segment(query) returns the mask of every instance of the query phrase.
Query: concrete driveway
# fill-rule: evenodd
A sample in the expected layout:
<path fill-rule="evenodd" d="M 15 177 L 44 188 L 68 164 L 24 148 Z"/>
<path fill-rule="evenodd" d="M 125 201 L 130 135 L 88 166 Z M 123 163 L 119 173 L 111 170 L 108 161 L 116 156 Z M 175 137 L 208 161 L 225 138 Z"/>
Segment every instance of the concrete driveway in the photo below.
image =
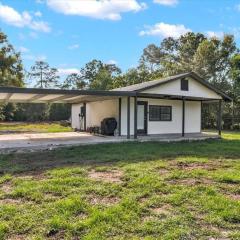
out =
<path fill-rule="evenodd" d="M 88 133 L 72 132 L 65 132 L 61 133 L 28 133 L 8 134 L 0 135 L 0 152 L 7 150 L 15 149 L 16 151 L 20 149 L 29 151 L 37 149 L 46 149 L 53 148 L 61 146 L 74 145 L 83 145 L 90 144 L 103 143 L 123 141 L 122 138 L 98 136 L 94 136 Z"/>
<path fill-rule="evenodd" d="M 38 150 L 53 149 L 59 147 L 75 145 L 85 145 L 101 143 L 108 143 L 128 141 L 134 141 L 134 139 L 128 139 L 125 137 L 98 136 L 95 136 L 88 133 L 78 132 L 63 132 L 61 133 L 24 133 L 6 134 L 0 135 L 0 153 L 19 152 L 32 152 Z M 181 141 L 189 141 L 210 139 L 215 138 L 219 138 L 219 136 L 215 134 L 205 133 L 201 133 L 197 134 L 188 134 L 184 137 L 181 136 L 181 134 L 175 134 L 148 136 L 139 136 L 137 140 L 142 142 L 149 141 L 172 142 Z"/>

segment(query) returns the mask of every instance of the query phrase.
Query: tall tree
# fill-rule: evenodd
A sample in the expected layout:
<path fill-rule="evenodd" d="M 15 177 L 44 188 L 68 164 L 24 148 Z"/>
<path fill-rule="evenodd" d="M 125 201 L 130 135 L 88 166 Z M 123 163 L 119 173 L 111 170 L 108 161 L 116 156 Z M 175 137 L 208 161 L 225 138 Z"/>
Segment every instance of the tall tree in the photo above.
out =
<path fill-rule="evenodd" d="M 23 67 L 21 59 L 20 53 L 15 51 L 14 47 L 10 44 L 6 35 L 0 30 L 0 86 L 10 86 L 23 87 L 24 85 L 24 76 Z M 1 104 L 0 107 L 0 119 L 3 120 L 12 120 L 17 109 L 17 108 L 16 104 L 10 103 L 6 104 Z"/>
<path fill-rule="evenodd" d="M 61 87 L 63 89 L 83 89 L 85 88 L 87 84 L 82 78 L 80 74 L 76 73 L 71 73 L 73 74 L 68 75 L 64 82 L 63 83 Z"/>
<path fill-rule="evenodd" d="M 240 103 L 240 54 L 237 54 L 233 56 L 231 60 L 231 71 L 230 71 L 232 82 L 232 88 L 233 96 L 235 100 L 235 101 Z"/>
<path fill-rule="evenodd" d="M 37 61 L 36 60 L 35 65 L 32 66 L 30 71 L 28 75 L 29 75 L 30 78 L 36 82 L 35 87 L 46 88 L 54 87 L 58 87 L 59 86 L 58 82 L 59 76 L 57 75 L 57 71 L 58 72 L 56 68 L 51 68 L 47 62 L 41 61 Z"/>
<path fill-rule="evenodd" d="M 193 60 L 194 65 L 193 70 L 198 73 L 217 87 L 230 94 L 231 88 L 231 82 L 228 80 L 230 79 L 231 61 L 233 56 L 236 52 L 236 46 L 234 41 L 234 37 L 230 35 L 225 35 L 222 40 L 215 38 L 207 39 L 201 42 L 194 56 L 194 62 Z"/>
<path fill-rule="evenodd" d="M 115 64 L 105 64 L 99 60 L 94 59 L 86 64 L 82 69 L 81 67 L 80 73 L 82 80 L 87 83 L 86 84 L 89 89 L 101 89 L 101 90 L 105 89 L 109 89 L 113 88 L 114 78 L 120 75 L 121 71 Z"/>
<path fill-rule="evenodd" d="M 0 85 L 3 86 L 13 86 L 22 87 L 24 84 L 24 80 L 23 67 L 22 62 L 20 57 L 20 53 L 16 52 L 14 48 L 9 42 L 7 37 L 0 29 Z"/>
<path fill-rule="evenodd" d="M 225 91 L 229 89 L 229 83 L 228 83 L 231 60 L 232 56 L 236 53 L 236 47 L 233 36 L 229 35 L 224 35 L 223 39 L 211 38 L 210 39 L 200 33 L 194 33 L 190 32 L 183 35 L 176 39 L 170 37 L 163 40 L 159 46 L 154 45 L 152 44 L 145 48 L 142 56 L 140 60 L 140 66 L 144 66 L 150 74 L 152 70 L 159 75 L 167 76 L 185 72 L 194 71 L 198 73 L 206 79 L 212 82 L 215 86 L 219 87 Z"/>

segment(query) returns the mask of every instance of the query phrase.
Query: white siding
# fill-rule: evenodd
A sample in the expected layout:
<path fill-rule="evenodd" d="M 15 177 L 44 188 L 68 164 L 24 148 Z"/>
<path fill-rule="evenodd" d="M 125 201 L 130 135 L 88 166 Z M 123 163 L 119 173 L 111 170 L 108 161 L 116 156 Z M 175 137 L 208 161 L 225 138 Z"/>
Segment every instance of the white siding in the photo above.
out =
<path fill-rule="evenodd" d="M 172 106 L 172 121 L 148 121 L 148 134 L 165 134 L 182 133 L 182 101 L 178 100 L 151 99 L 143 99 L 139 98 L 138 101 L 144 101 L 148 102 L 148 111 L 149 109 L 149 105 L 161 105 Z M 185 133 L 199 133 L 201 130 L 201 101 L 186 101 L 185 108 Z M 127 98 L 122 98 L 122 104 L 121 127 L 121 131 L 122 135 L 127 135 Z M 130 112 L 130 134 L 133 135 L 134 133 L 134 101 L 131 97 Z M 148 118 L 149 120 L 149 115 Z"/>
<path fill-rule="evenodd" d="M 187 101 L 185 105 L 185 132 L 188 133 L 197 133 L 201 132 L 201 102 L 193 101 Z"/>
<path fill-rule="evenodd" d="M 118 99 L 113 99 L 115 100 L 108 100 L 104 101 L 92 102 L 86 104 L 86 127 L 99 126 L 101 125 L 101 121 L 105 118 L 110 117 L 114 117 L 118 122 Z M 83 104 L 73 104 L 72 107 L 72 112 L 71 116 L 72 128 L 80 129 L 80 121 L 79 117 L 80 109 Z M 82 123 L 82 128 L 83 126 L 83 121 Z"/>
<path fill-rule="evenodd" d="M 121 112 L 121 135 L 127 135 L 127 97 L 123 98 L 122 97 Z M 130 134 L 133 135 L 134 133 L 134 99 L 132 98 L 130 98 Z"/>
<path fill-rule="evenodd" d="M 102 125 L 101 124 L 101 122 L 104 118 L 113 117 L 118 121 L 118 99 L 113 99 L 115 100 L 109 100 L 94 102 L 87 103 L 86 110 L 87 123 L 87 127 L 98 126 Z"/>
<path fill-rule="evenodd" d="M 161 105 L 172 106 L 172 121 L 148 121 L 148 134 L 158 134 L 177 133 L 181 133 L 182 131 L 182 120 L 181 122 L 182 116 L 182 102 L 177 100 L 164 100 L 158 99 L 160 100 L 154 99 L 148 99 L 148 105 Z M 148 118 L 149 120 L 149 115 Z"/>
<path fill-rule="evenodd" d="M 80 109 L 83 104 L 72 104 L 71 113 L 71 124 L 73 129 L 80 129 L 80 119 L 79 117 Z"/>
<path fill-rule="evenodd" d="M 188 78 L 189 82 L 189 91 L 181 91 L 181 80 L 177 80 L 149 89 L 142 92 L 146 93 L 163 94 L 176 95 L 187 96 L 198 97 L 207 98 L 222 99 L 222 97 L 213 91 L 203 85 L 195 80 L 191 78 Z"/>

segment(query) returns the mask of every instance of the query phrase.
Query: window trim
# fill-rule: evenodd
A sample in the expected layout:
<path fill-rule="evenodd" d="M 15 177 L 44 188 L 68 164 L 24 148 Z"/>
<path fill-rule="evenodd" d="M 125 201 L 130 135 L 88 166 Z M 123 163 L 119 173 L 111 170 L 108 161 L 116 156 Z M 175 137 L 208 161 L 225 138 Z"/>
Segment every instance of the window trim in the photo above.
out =
<path fill-rule="evenodd" d="M 182 78 L 181 81 L 181 91 L 189 91 L 189 80 L 184 78 Z M 184 82 L 187 82 L 187 85 L 186 86 L 188 87 L 184 88 Z"/>
<path fill-rule="evenodd" d="M 148 120 L 151 122 L 168 122 L 172 121 L 172 106 L 168 105 L 149 105 L 149 116 Z M 152 106 L 155 107 L 160 107 L 158 108 L 166 107 L 170 108 L 170 118 L 169 120 L 165 120 L 161 119 L 161 112 L 160 115 L 160 119 L 156 120 L 152 120 L 150 114 L 150 109 Z"/>

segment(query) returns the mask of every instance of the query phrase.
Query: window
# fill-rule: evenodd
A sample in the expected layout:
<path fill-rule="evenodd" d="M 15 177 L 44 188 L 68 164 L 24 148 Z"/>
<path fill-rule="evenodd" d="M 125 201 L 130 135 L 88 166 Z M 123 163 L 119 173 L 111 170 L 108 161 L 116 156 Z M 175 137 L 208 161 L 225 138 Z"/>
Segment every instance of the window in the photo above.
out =
<path fill-rule="evenodd" d="M 188 91 L 189 89 L 188 82 L 189 81 L 185 79 L 181 79 L 181 90 L 184 91 Z"/>
<path fill-rule="evenodd" d="M 172 107 L 170 106 L 165 106 L 153 105 L 149 105 L 149 121 L 171 121 L 172 119 Z"/>

